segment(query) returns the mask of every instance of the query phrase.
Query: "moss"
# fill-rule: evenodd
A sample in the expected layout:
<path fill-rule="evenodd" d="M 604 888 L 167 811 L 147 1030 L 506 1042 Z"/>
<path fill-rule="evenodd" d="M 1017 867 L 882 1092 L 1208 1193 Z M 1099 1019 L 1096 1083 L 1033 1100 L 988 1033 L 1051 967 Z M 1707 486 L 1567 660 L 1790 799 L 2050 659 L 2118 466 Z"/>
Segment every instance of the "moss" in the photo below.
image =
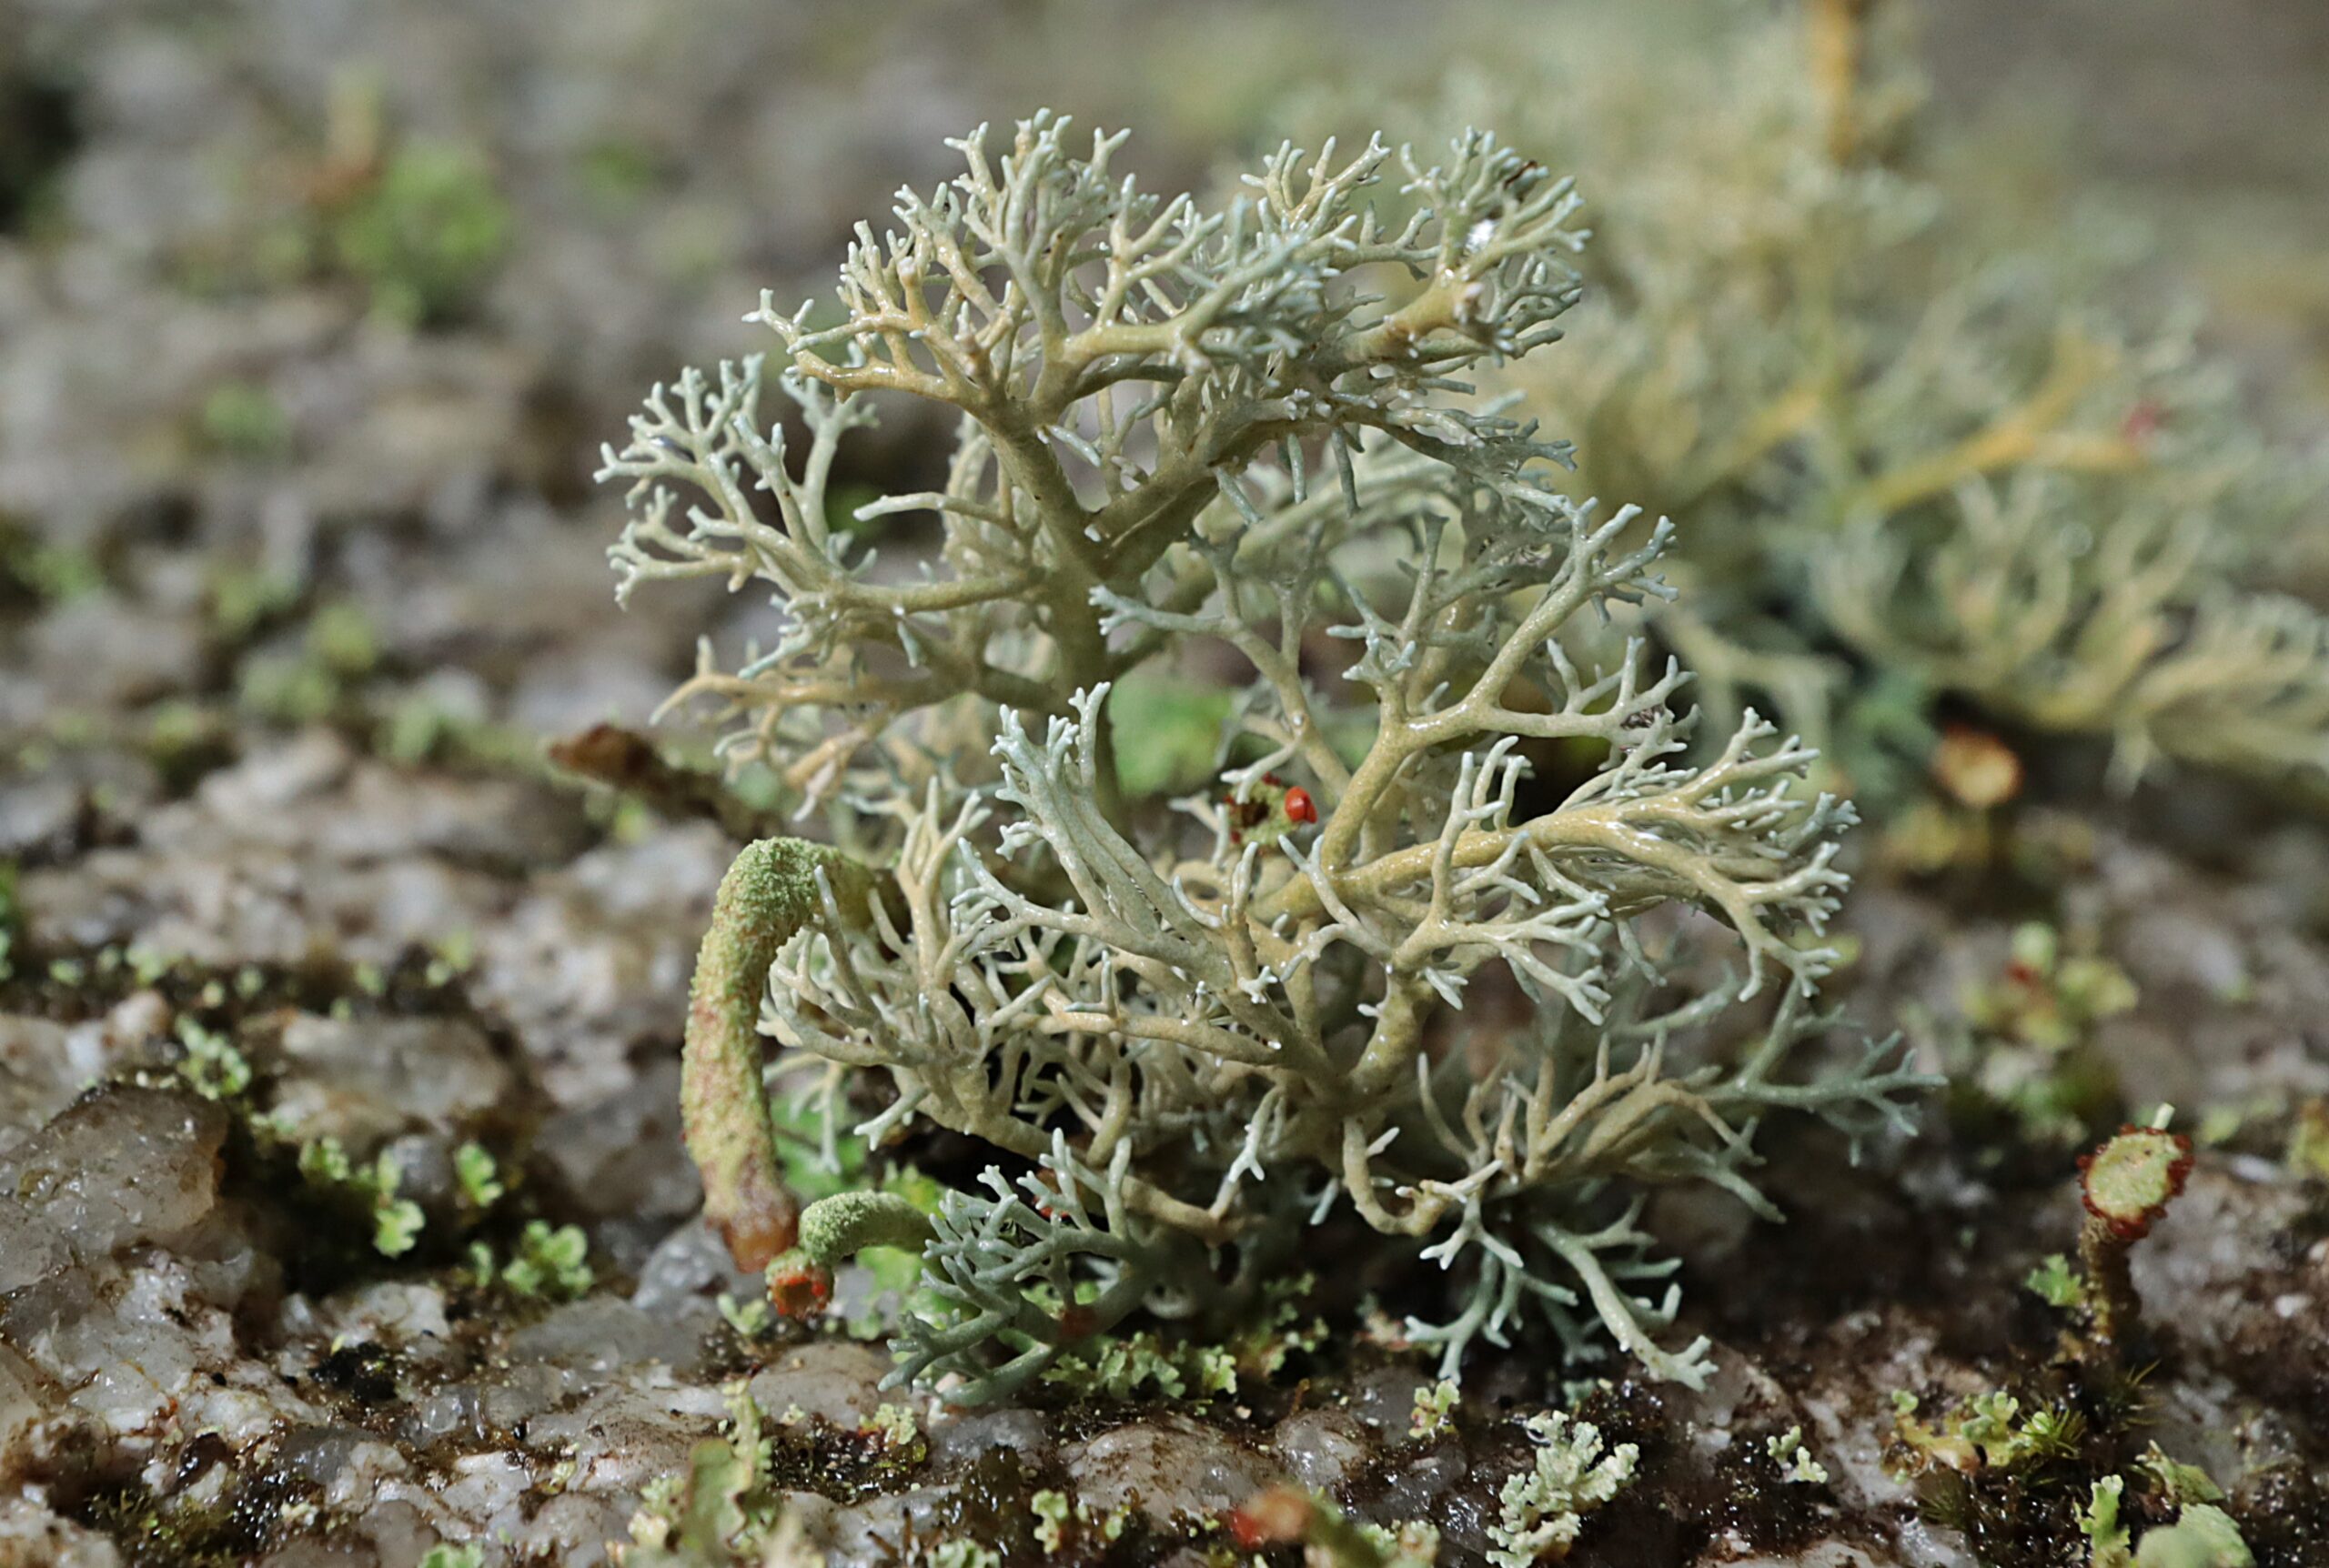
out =
<path fill-rule="evenodd" d="M 102 558 L 91 549 L 50 539 L 15 519 L 0 516 L 0 598 L 18 598 L 37 604 L 61 604 L 96 593 L 104 587 L 107 578 Z"/>
<path fill-rule="evenodd" d="M 2142 1372 L 2067 1358 L 1929 1417 L 1911 1395 L 1901 1394 L 1901 1439 L 1888 1462 L 1914 1487 L 1924 1519 L 1959 1533 L 1983 1568 L 2052 1568 L 2092 1562 L 2099 1567 L 2148 1560 L 2125 1554 L 2129 1543 L 2120 1518 L 2136 1526 L 2212 1506 L 2222 1493 L 2204 1473 L 2138 1439 L 2149 1419 Z M 2193 1513 L 2195 1536 L 2207 1521 Z"/>
<path fill-rule="evenodd" d="M 1941 1034 L 1950 1070 L 1951 1121 L 1961 1131 L 1985 1142 L 2014 1146 L 2075 1146 L 2104 1131 L 2126 1111 L 2115 1068 L 2097 1046 L 2097 1030 L 2104 1020 L 2130 1010 L 2139 999 L 2133 982 L 2113 961 L 2089 951 L 2066 951 L 2066 939 L 2048 921 L 2026 920 L 2015 930 L 2007 962 L 1996 979 L 1971 990 L 1961 1000 L 1961 1025 L 1953 1028 L 1921 1019 L 1916 1027 Z"/>
<path fill-rule="evenodd" d="M 254 1557 L 294 1536 L 315 1533 L 309 1523 L 319 1493 L 313 1484 L 270 1465 L 233 1471 L 216 1501 L 197 1503 L 161 1498 L 139 1482 L 111 1483 L 83 1489 L 67 1487 L 61 1500 L 69 1517 L 110 1537 L 121 1553 L 123 1568 L 240 1568 Z M 205 1455 L 197 1450 L 195 1462 L 231 1463 L 222 1447 Z"/>
<path fill-rule="evenodd" d="M 1169 1541 L 1137 1509 L 1097 1510 L 1075 1496 L 1056 1467 L 1032 1466 L 1019 1451 L 1003 1446 L 983 1452 L 955 1474 L 932 1515 L 928 1539 L 970 1541 L 996 1553 L 1007 1568 L 1057 1564 L 1064 1568 L 1129 1568 L 1129 1564 L 1153 1563 L 1164 1554 Z"/>
<path fill-rule="evenodd" d="M 293 432 L 287 412 L 266 387 L 247 381 L 231 380 L 215 385 L 202 398 L 195 420 L 197 437 L 207 448 L 222 456 L 255 462 L 277 460 L 290 452 Z"/>
<path fill-rule="evenodd" d="M 1082 1400 L 1114 1403 L 1152 1397 L 1204 1401 L 1234 1393 L 1249 1400 L 1278 1376 L 1293 1357 L 1316 1351 L 1327 1336 L 1324 1321 L 1305 1315 L 1303 1305 L 1316 1283 L 1311 1275 L 1301 1274 L 1273 1281 L 1262 1290 L 1245 1321 L 1212 1341 L 1184 1332 L 1146 1332 L 1083 1335 L 1045 1373 L 1044 1382 Z M 1064 1321 L 1076 1309 L 1051 1302 L 1047 1307 Z"/>
<path fill-rule="evenodd" d="M 919 1436 L 901 1447 L 895 1426 L 845 1427 L 816 1417 L 778 1423 L 771 1433 L 770 1485 L 780 1489 L 812 1491 L 842 1503 L 902 1489 L 926 1479 L 927 1442 Z"/>
<path fill-rule="evenodd" d="M 247 1058 L 226 1037 L 207 1029 L 191 1016 L 179 1019 L 177 1033 L 186 1053 L 178 1067 L 181 1074 L 197 1091 L 212 1100 L 232 1100 L 244 1094 L 252 1084 L 252 1069 Z"/>
<path fill-rule="evenodd" d="M 467 148 L 418 143 L 391 154 L 374 177 L 361 183 L 328 218 L 328 249 L 335 265 L 367 287 L 375 315 L 408 327 L 442 326 L 470 311 L 509 246 L 513 226 L 510 210 L 481 157 Z"/>
<path fill-rule="evenodd" d="M 525 1147 L 525 1117 L 493 1123 L 456 1155 L 476 1183 L 440 1212 L 428 1215 L 399 1189 L 403 1175 L 377 1159 L 359 1166 L 335 1141 L 289 1139 L 267 1112 L 273 1091 L 275 1036 L 281 1016 L 291 1011 L 355 1016 L 461 1018 L 507 1045 L 508 1027 L 471 1008 L 457 989 L 427 983 L 428 960 L 415 950 L 384 971 L 321 956 L 301 964 L 212 967 L 134 946 L 72 954 L 76 978 L 69 985 L 50 973 L 59 954 L 32 953 L 36 967 L 0 980 L 0 1010 L 76 1022 L 102 1016 L 135 990 L 153 990 L 177 1017 L 177 1040 L 125 1067 L 124 1079 L 190 1089 L 223 1104 L 231 1114 L 223 1181 L 258 1215 L 297 1228 L 301 1244 L 283 1251 L 292 1288 L 321 1293 L 379 1275 L 437 1271 L 459 1264 L 474 1243 L 506 1249 L 546 1300 L 575 1295 L 590 1288 L 579 1231 L 545 1209 L 559 1197 L 554 1187 L 532 1187 L 510 1150 Z"/>
<path fill-rule="evenodd" d="M 368 1340 L 335 1346 L 316 1364 L 313 1375 L 316 1381 L 368 1407 L 387 1404 L 398 1398 L 401 1360 L 396 1353 L 374 1341 Z"/>

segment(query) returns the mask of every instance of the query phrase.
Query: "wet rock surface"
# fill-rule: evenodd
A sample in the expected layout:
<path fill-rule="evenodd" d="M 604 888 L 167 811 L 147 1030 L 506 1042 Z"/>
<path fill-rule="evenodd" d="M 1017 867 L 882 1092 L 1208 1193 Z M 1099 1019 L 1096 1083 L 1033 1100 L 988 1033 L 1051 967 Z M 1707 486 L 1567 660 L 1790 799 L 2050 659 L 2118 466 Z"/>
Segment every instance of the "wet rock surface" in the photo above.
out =
<path fill-rule="evenodd" d="M 1290 1480 L 1340 1498 L 1363 1519 L 1437 1523 L 1446 1562 L 1472 1562 L 1490 1545 L 1498 1490 L 1528 1452 L 1512 1416 L 1562 1394 L 1559 1370 L 1527 1357 L 1483 1371 L 1443 1432 L 1417 1436 L 1408 1420 L 1429 1369 L 1384 1351 L 1327 1348 L 1271 1384 L 1189 1404 L 962 1410 L 882 1387 L 890 1360 L 877 1346 L 836 1337 L 740 1340 L 713 1298 L 750 1291 L 696 1220 L 682 1215 L 626 1275 L 600 1250 L 601 1279 L 563 1304 L 486 1292 L 439 1251 L 400 1261 L 347 1249 L 319 1265 L 298 1204 L 265 1180 L 271 1167 L 225 1108 L 159 1069 L 90 1091 L 0 1154 L 0 1462 L 25 1494 L 0 1523 L 31 1562 L 87 1562 L 228 1513 L 271 1521 L 247 1535 L 256 1561 L 294 1561 L 311 1527 L 337 1560 L 412 1565 L 437 1541 L 487 1543 L 489 1562 L 599 1562 L 654 1480 L 683 1472 L 693 1446 L 725 1431 L 736 1389 L 765 1412 L 812 1537 L 836 1563 L 892 1563 L 960 1533 L 972 1505 L 1027 1510 L 1045 1486 L 1138 1523 L 1144 1558 L 1210 1529 L 1254 1492 Z M 1609 1563 L 1742 1562 L 1954 1568 L 1978 1562 L 1959 1533 L 1921 1518 L 1918 1487 L 1902 1477 L 1892 1409 L 1896 1390 L 1937 1405 L 2001 1388 L 2045 1355 L 2042 1312 L 2019 1292 L 2018 1276 L 2078 1222 L 2062 1183 L 1989 1188 L 1958 1174 L 1946 1258 L 1890 1265 L 1855 1233 L 1854 1204 L 1822 1201 L 1817 1183 L 1850 1181 L 1827 1169 L 1790 1180 L 1794 1224 L 1749 1237 L 1785 1265 L 1857 1253 L 1853 1290 L 1811 1276 L 1759 1300 L 1724 1301 L 1719 1262 L 1696 1260 L 1685 1329 L 1717 1332 L 1720 1375 L 1700 1394 L 1628 1379 L 1584 1396 L 1581 1412 L 1644 1452 L 1642 1474 L 1588 1535 Z M 2146 1433 L 2236 1492 L 2320 1463 L 2321 1366 L 2329 1365 L 2329 1245 L 2317 1195 L 2250 1160 L 2204 1156 L 2189 1191 L 2137 1257 L 2136 1281 L 2161 1329 Z M 397 1121 L 448 1137 L 499 1100 L 501 1074 L 462 1022 L 401 1019 L 387 1029 L 296 1013 L 283 1030 L 285 1085 L 356 1040 L 389 1040 L 474 1067 L 472 1093 L 450 1067 L 400 1101 Z M 1826 1476 L 1777 1510 L 1754 1501 L 1770 1440 L 1796 1429 Z M 1879 1184 L 1876 1214 L 1957 1158 L 1925 1146 Z M 595 1205 L 561 1195 L 546 1156 L 542 1206 L 591 1224 Z M 388 1131 L 338 1122 L 355 1148 Z"/>

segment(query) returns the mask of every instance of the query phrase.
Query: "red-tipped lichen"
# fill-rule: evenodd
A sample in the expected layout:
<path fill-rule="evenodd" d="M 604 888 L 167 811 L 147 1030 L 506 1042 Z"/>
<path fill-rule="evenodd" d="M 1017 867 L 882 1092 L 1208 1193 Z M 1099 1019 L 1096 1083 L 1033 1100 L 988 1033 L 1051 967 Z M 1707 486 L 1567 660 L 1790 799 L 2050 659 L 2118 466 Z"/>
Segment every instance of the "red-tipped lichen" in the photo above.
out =
<path fill-rule="evenodd" d="M 2190 1140 L 2163 1128 L 2129 1126 L 2078 1161 L 2087 1217 L 2080 1236 L 2080 1252 L 2085 1274 L 2092 1346 L 2104 1356 L 2113 1356 L 2134 1325 L 2141 1308 L 2129 1269 L 2128 1253 L 2183 1187 L 2193 1165 Z"/>
<path fill-rule="evenodd" d="M 2089 1214 L 2109 1225 L 2116 1236 L 2129 1241 L 2141 1239 L 2173 1198 L 2182 1192 L 2193 1163 L 2190 1138 L 2158 1128 L 2139 1128 L 2129 1123 L 2102 1147 L 2079 1158 L 2083 1204 Z"/>

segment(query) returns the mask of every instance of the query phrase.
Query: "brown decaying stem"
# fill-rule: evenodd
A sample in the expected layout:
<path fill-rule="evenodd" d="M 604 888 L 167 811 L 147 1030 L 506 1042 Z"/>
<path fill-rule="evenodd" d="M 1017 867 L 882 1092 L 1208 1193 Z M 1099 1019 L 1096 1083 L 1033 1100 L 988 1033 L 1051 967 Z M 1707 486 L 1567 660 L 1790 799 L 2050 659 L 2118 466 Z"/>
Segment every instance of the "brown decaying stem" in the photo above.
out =
<path fill-rule="evenodd" d="M 2114 1351 L 2135 1324 L 2141 1303 L 2132 1284 L 2129 1262 L 2132 1241 L 2111 1221 L 2092 1212 L 2085 1215 L 2079 1240 L 2080 1257 L 2086 1284 L 2092 1342 L 2104 1351 Z"/>
<path fill-rule="evenodd" d="M 717 777 L 672 764 L 643 734 L 613 724 L 602 723 L 553 740 L 545 748 L 548 759 L 561 770 L 629 794 L 660 814 L 671 819 L 708 819 L 736 838 L 754 838 L 761 814 L 727 789 Z"/>

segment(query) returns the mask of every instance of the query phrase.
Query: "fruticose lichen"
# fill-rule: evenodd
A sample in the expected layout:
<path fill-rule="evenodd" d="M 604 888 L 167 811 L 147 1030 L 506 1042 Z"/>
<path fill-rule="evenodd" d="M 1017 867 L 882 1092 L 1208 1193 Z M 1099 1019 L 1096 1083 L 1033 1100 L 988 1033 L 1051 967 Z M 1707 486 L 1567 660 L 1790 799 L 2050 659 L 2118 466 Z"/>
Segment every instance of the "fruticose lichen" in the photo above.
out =
<path fill-rule="evenodd" d="M 754 1022 L 783 1050 L 777 1073 L 878 1144 L 933 1124 L 990 1146 L 995 1163 L 929 1214 L 923 1292 L 897 1342 L 900 1378 L 954 1378 L 953 1398 L 998 1397 L 1137 1312 L 1219 1331 L 1250 1311 L 1306 1228 L 1341 1211 L 1452 1277 L 1452 1310 L 1409 1328 L 1454 1376 L 1468 1347 L 1538 1317 L 1580 1356 L 1605 1334 L 1659 1376 L 1701 1382 L 1707 1344 L 1660 1345 L 1677 1302 L 1637 1217 L 1644 1183 L 1702 1181 L 1770 1212 L 1748 1179 L 1754 1128 L 1773 1111 L 1811 1111 L 1854 1139 L 1897 1121 L 1918 1080 L 1879 1046 L 1810 1081 L 1789 1070 L 1827 1024 L 1810 1000 L 1835 955 L 1820 939 L 1845 880 L 1833 858 L 1850 808 L 1801 783 L 1811 753 L 1750 712 L 1721 736 L 1698 738 L 1684 669 L 1633 643 L 1592 660 L 1609 614 L 1664 601 L 1672 527 L 1559 491 L 1569 447 L 1469 390 L 1467 377 L 1548 347 L 1578 296 L 1576 194 L 1533 159 L 1470 131 L 1436 165 L 1382 146 L 1272 155 L 1226 208 L 1151 196 L 1118 166 L 1121 136 L 1072 145 L 1064 121 L 1038 115 L 994 157 L 982 131 L 960 142 L 965 172 L 928 196 L 902 191 L 886 236 L 862 226 L 842 270 L 838 313 L 760 309 L 781 352 L 659 387 L 604 474 L 630 481 L 636 514 L 611 554 L 623 586 L 702 576 L 771 591 L 784 630 L 730 672 L 706 649 L 681 695 L 716 700 L 734 763 L 773 768 L 834 844 L 756 843 L 731 872 L 698 970 L 685 1078 L 688 1139 L 738 1261 L 758 1268 L 792 1241 L 798 1221 L 771 1143 Z M 856 517 L 930 513 L 943 536 L 933 557 L 900 570 L 831 515 L 835 448 L 886 392 L 954 410 L 961 431 L 943 487 L 872 501 Z M 1128 789 L 1125 681 L 1189 676 L 1200 656 L 1244 671 L 1215 740 L 1217 783 L 1169 802 Z M 1743 1049 L 1713 1053 L 1705 1026 L 1758 997 L 1770 1000 Z M 1466 1030 L 1462 1006 L 1480 991 L 1517 1002 L 1511 1022 Z"/>
<path fill-rule="evenodd" d="M 1496 1548 L 1487 1555 L 1500 1568 L 1528 1568 L 1528 1564 L 1564 1559 L 1582 1527 L 1583 1516 L 1611 1500 L 1631 1482 L 1639 1454 L 1636 1445 L 1625 1442 L 1606 1450 L 1599 1429 L 1555 1411 L 1527 1417 L 1523 1422 L 1535 1447 L 1530 1468 L 1507 1480 L 1499 1493 L 1500 1516 L 1488 1532 Z"/>
<path fill-rule="evenodd" d="M 1911 7 L 1721 7 L 1684 38 L 1652 23 L 1580 16 L 1507 39 L 1500 70 L 1465 72 L 1412 107 L 1323 95 L 1289 116 L 1296 124 L 1487 118 L 1594 177 L 1597 240 L 1580 264 L 1593 294 L 1572 325 L 1579 353 L 1527 362 L 1497 380 L 1522 391 L 1524 408 L 1577 437 L 1588 487 L 1672 511 L 1688 524 L 1667 568 L 1681 595 L 1646 602 L 1634 622 L 1693 664 L 1713 712 L 1755 702 L 1823 749 L 1862 791 L 1891 793 L 1927 761 L 1948 709 L 2047 738 L 2100 737 L 2121 785 L 2177 763 L 2320 788 L 2329 778 L 2329 618 L 2287 588 L 2287 541 L 2324 490 L 2318 457 L 2260 436 L 2229 367 L 2202 348 L 2196 313 L 2168 302 L 2132 258 L 2173 246 L 2081 206 L 2046 214 L 2042 247 L 1999 227 L 2011 178 L 1984 160 L 1971 190 L 1926 134 L 1901 39 Z"/>

